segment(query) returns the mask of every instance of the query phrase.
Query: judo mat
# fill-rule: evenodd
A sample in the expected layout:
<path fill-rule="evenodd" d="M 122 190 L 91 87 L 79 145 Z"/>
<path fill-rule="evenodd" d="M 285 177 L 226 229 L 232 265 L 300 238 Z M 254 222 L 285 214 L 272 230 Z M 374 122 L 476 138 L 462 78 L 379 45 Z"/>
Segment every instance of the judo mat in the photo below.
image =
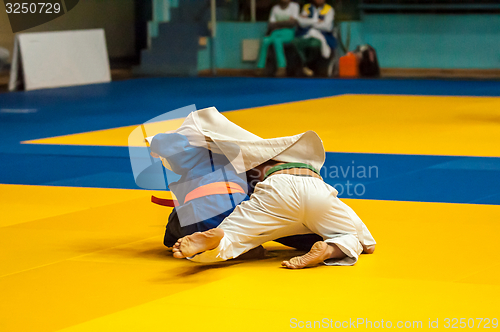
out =
<path fill-rule="evenodd" d="M 417 80 L 327 80 L 220 78 L 166 78 L 132 80 L 92 86 L 0 94 L 0 202 L 2 214 L 0 221 L 0 331 L 280 331 L 311 328 L 343 329 L 399 328 L 403 329 L 498 328 L 500 297 L 500 263 L 497 252 L 500 227 L 500 82 Z M 374 255 L 363 255 L 353 267 L 321 267 L 291 271 L 279 267 L 281 261 L 301 253 L 271 241 L 265 245 L 269 252 L 267 259 L 202 265 L 173 258 L 161 243 L 169 209 L 149 203 L 152 194 L 168 198 L 170 193 L 142 190 L 135 185 L 128 155 L 128 135 L 138 125 L 164 112 L 192 104 L 199 109 L 214 105 L 232 121 L 266 139 L 315 129 L 323 140 L 328 157 L 321 175 L 339 190 L 340 196 L 362 219 L 378 242 Z"/>

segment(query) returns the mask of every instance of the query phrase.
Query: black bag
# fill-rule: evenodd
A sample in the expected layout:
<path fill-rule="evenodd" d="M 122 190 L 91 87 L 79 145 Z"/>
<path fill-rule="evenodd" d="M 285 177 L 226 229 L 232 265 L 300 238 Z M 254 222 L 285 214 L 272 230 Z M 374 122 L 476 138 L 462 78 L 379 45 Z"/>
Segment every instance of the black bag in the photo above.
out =
<path fill-rule="evenodd" d="M 356 48 L 354 52 L 360 60 L 359 65 L 359 72 L 361 76 L 370 77 L 376 77 L 380 76 L 380 69 L 375 49 L 371 45 L 365 44 L 367 45 L 361 45 Z"/>

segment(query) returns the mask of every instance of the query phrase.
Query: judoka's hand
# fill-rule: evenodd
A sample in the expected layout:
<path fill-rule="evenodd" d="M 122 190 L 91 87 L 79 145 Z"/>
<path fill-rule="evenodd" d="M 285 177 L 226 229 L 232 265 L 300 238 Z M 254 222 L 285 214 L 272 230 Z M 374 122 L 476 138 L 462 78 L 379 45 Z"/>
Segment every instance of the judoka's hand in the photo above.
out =
<path fill-rule="evenodd" d="M 161 157 L 157 154 L 153 152 L 150 152 L 150 155 L 154 158 L 158 158 Z"/>

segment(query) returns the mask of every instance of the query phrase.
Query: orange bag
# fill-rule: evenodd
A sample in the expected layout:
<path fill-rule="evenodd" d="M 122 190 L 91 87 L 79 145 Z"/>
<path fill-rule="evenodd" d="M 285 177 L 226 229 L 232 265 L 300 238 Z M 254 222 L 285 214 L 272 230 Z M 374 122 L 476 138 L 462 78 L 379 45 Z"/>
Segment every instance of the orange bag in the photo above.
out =
<path fill-rule="evenodd" d="M 339 58 L 339 76 L 342 77 L 347 77 L 352 78 L 359 77 L 359 70 L 358 59 L 354 53 L 352 52 L 348 52 L 347 54 Z"/>

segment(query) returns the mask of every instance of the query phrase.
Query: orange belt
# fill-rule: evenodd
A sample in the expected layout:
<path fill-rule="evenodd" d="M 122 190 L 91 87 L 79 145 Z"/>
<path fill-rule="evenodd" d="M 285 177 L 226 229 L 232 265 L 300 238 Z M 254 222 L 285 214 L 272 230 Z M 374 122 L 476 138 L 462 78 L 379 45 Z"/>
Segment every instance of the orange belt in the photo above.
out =
<path fill-rule="evenodd" d="M 241 193 L 245 194 L 245 192 L 239 184 L 232 182 L 215 182 L 197 188 L 188 193 L 185 198 L 184 203 L 186 203 L 191 200 L 202 197 L 211 195 Z M 178 200 L 168 199 L 163 199 L 153 196 L 152 195 L 151 201 L 156 204 L 172 207 L 179 206 Z"/>

